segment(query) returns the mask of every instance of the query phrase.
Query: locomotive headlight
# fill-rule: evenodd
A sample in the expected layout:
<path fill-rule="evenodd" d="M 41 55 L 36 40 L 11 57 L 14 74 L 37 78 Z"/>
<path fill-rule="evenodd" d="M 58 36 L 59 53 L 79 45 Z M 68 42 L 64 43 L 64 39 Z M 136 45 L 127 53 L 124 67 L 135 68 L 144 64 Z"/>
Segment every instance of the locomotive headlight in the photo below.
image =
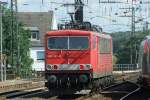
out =
<path fill-rule="evenodd" d="M 88 79 L 87 75 L 83 75 L 85 74 L 79 76 L 80 83 L 81 81 L 81 83 L 85 83 L 89 80 Z"/>
<path fill-rule="evenodd" d="M 52 69 L 52 65 L 47 64 L 49 65 L 46 66 L 47 70 L 51 70 Z"/>

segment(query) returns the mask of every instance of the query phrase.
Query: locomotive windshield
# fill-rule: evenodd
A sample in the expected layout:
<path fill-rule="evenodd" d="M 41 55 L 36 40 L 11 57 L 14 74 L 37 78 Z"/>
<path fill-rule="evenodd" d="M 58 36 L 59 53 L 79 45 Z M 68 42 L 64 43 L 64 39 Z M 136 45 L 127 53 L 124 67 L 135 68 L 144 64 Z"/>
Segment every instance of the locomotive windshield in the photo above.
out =
<path fill-rule="evenodd" d="M 58 50 L 56 49 L 60 50 L 58 49 L 63 50 L 83 50 L 88 49 L 89 45 L 88 47 L 89 44 L 89 40 L 88 37 L 84 36 L 86 37 L 76 36 L 67 36 L 65 37 L 49 37 L 48 40 L 48 48 L 50 49 L 54 49 Z"/>
<path fill-rule="evenodd" d="M 68 49 L 68 38 L 66 37 L 49 37 L 48 40 L 48 48 L 51 49 Z"/>
<path fill-rule="evenodd" d="M 69 37 L 69 49 L 80 49 L 78 50 L 83 49 L 87 49 L 88 47 L 88 37 Z"/>

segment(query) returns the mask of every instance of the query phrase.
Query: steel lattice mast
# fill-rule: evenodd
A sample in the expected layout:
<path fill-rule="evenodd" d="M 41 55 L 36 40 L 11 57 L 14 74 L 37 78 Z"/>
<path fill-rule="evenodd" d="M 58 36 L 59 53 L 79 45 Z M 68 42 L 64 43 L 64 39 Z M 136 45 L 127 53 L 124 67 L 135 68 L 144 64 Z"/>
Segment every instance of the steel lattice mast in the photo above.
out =
<path fill-rule="evenodd" d="M 18 63 L 16 64 L 17 70 L 19 67 L 19 60 L 20 56 L 18 55 L 20 55 L 19 51 L 20 53 L 19 48 L 20 50 L 19 43 L 19 39 L 18 24 L 18 15 L 17 17 L 18 13 L 17 15 L 18 11 L 17 0 L 11 0 L 11 19 L 12 17 L 11 26 L 11 57 L 12 67 L 16 66 L 15 65 L 14 64 L 14 54 L 16 56 L 17 60 L 16 62 Z"/>

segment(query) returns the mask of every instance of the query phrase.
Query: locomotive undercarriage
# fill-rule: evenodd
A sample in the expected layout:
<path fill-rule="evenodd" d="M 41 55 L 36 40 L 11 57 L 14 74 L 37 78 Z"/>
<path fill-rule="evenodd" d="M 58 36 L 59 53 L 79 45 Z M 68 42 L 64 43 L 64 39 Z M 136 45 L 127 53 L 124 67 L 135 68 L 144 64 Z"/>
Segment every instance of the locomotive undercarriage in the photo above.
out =
<path fill-rule="evenodd" d="M 68 74 L 64 75 L 65 74 L 61 75 L 56 75 L 57 79 L 56 82 L 53 83 L 49 81 L 45 84 L 47 88 L 48 88 L 50 92 L 55 94 L 58 95 L 68 94 L 72 94 L 78 91 L 85 90 L 91 90 L 91 93 L 93 93 L 93 92 L 102 90 L 104 87 L 108 86 L 113 83 L 114 79 L 113 76 L 109 75 L 111 76 L 107 76 L 99 78 L 93 78 L 95 79 L 90 78 L 90 74 L 73 75 L 66 75 Z M 83 77 L 83 81 L 81 83 L 80 76 L 82 75 L 86 75 L 88 79 L 86 81 L 85 77 Z M 48 80 L 48 75 L 47 78 Z"/>
<path fill-rule="evenodd" d="M 54 94 L 57 95 L 72 94 L 78 91 L 86 89 L 90 89 L 89 88 L 91 81 L 89 77 L 90 77 L 90 74 L 82 74 L 78 75 L 72 74 L 73 75 L 68 74 L 70 75 L 66 74 L 62 74 L 56 75 L 55 73 L 56 78 L 57 78 L 55 82 L 49 81 L 51 80 L 47 78 L 52 75 L 46 75 L 46 79 L 48 80 L 45 85 L 47 85 L 45 86 L 49 89 L 50 93 L 54 95 Z"/>

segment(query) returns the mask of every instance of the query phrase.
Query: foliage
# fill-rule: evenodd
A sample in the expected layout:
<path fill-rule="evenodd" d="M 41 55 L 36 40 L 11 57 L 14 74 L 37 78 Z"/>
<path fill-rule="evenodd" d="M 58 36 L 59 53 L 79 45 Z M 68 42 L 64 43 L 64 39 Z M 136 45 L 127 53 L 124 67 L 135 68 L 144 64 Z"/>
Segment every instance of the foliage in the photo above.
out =
<path fill-rule="evenodd" d="M 30 42 L 30 38 L 29 40 L 30 35 L 31 35 L 29 31 L 23 29 L 23 24 L 20 23 L 22 22 L 18 22 L 18 31 L 19 35 L 17 35 L 17 24 L 16 17 L 14 16 L 12 16 L 11 11 L 10 9 L 4 8 L 3 21 L 2 19 L 3 23 L 3 53 L 6 54 L 8 59 L 7 60 L 7 66 L 10 65 L 15 68 L 18 66 L 19 68 L 24 69 L 22 68 L 28 69 L 26 68 L 31 68 L 31 65 L 33 61 L 30 57 L 29 54 Z M 17 56 L 18 55 L 20 56 Z"/>
<path fill-rule="evenodd" d="M 19 30 L 20 34 L 20 55 L 21 53 L 20 57 L 21 67 L 26 69 L 27 68 L 31 68 L 31 65 L 33 61 L 30 57 L 29 53 L 30 43 L 30 38 L 28 38 L 32 35 L 30 35 L 30 31 L 26 30 L 25 31 L 20 23 L 19 27 L 20 26 Z"/>
<path fill-rule="evenodd" d="M 141 42 L 147 34 L 148 36 L 150 32 L 150 31 L 145 31 L 143 32 L 139 31 L 137 32 L 133 35 L 132 36 L 130 32 L 123 32 L 113 33 L 111 34 L 113 38 L 114 53 L 118 59 L 117 63 L 121 63 L 123 64 L 128 63 L 128 64 L 132 62 L 132 63 L 136 64 L 138 60 L 138 55 L 139 47 Z M 133 58 L 131 62 L 131 54 L 133 55 L 132 59 Z"/>
<path fill-rule="evenodd" d="M 114 54 L 113 56 L 113 64 L 116 64 L 118 59 L 117 58 Z"/>

